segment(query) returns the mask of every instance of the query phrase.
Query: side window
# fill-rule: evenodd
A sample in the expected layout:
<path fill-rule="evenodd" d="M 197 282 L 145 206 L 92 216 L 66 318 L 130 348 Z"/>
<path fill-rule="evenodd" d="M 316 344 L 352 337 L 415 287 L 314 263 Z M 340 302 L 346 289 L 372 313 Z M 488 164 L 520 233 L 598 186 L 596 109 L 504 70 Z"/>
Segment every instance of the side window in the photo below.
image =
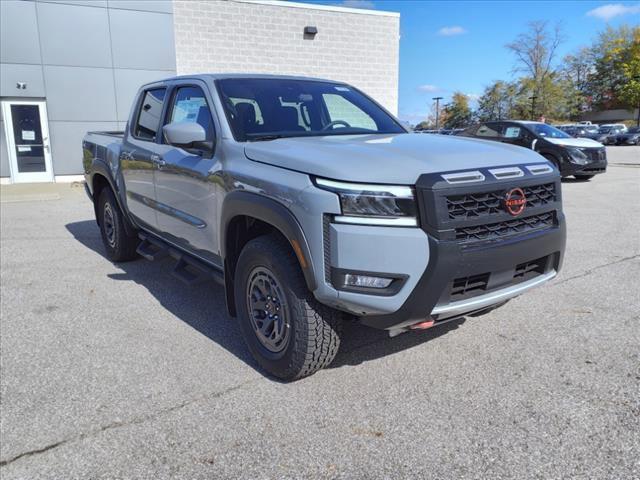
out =
<path fill-rule="evenodd" d="M 330 122 L 341 121 L 348 123 L 350 127 L 373 130 L 377 130 L 377 126 L 374 120 L 364 111 L 341 95 L 332 94 L 323 94 L 322 96 L 328 112 Z"/>
<path fill-rule="evenodd" d="M 501 138 L 501 130 L 499 125 L 493 124 L 482 124 L 478 129 L 475 135 L 479 137 L 488 138 Z"/>
<path fill-rule="evenodd" d="M 507 124 L 504 130 L 504 138 L 515 139 L 519 138 L 524 135 L 521 127 Z"/>
<path fill-rule="evenodd" d="M 143 99 L 135 126 L 134 131 L 134 136 L 138 138 L 151 141 L 155 141 L 157 133 L 159 128 L 160 122 L 166 90 L 165 88 L 150 89 L 144 93 Z"/>
<path fill-rule="evenodd" d="M 205 130 L 207 140 L 212 140 L 214 136 L 214 126 L 210 110 L 205 97 L 204 93 L 200 87 L 190 86 L 186 86 L 178 88 L 173 101 L 169 122 L 191 122 L 200 124 Z"/>

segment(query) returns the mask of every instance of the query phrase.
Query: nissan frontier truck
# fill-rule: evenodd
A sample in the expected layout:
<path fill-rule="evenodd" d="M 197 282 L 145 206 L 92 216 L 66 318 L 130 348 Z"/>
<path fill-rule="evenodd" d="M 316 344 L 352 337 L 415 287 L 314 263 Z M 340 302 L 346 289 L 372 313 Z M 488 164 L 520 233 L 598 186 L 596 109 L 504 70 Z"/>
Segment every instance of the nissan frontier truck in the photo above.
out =
<path fill-rule="evenodd" d="M 140 87 L 124 132 L 88 132 L 82 142 L 87 194 L 92 199 L 107 257 L 115 262 L 168 257 L 175 260 L 172 273 L 189 285 L 210 278 L 224 286 L 229 316 L 235 317 L 248 347 L 260 366 L 276 377 L 291 380 L 307 376 L 330 364 L 338 350 L 345 320 L 388 331 L 391 336 L 411 330 L 429 328 L 465 316 L 479 316 L 558 275 L 565 246 L 565 219 L 562 211 L 560 173 L 549 161 L 530 149 L 466 137 L 410 134 L 394 116 L 360 90 L 342 82 L 286 76 L 208 75 L 180 76 Z"/>

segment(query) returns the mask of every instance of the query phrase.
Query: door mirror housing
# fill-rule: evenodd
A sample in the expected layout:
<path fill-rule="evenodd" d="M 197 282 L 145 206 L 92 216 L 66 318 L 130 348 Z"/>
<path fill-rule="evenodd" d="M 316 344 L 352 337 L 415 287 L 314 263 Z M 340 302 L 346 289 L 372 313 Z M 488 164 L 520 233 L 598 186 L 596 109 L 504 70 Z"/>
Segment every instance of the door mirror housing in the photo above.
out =
<path fill-rule="evenodd" d="M 166 142 L 173 146 L 188 149 L 194 149 L 205 150 L 209 152 L 213 152 L 213 141 L 207 139 L 205 130 L 200 124 L 193 122 L 173 122 L 163 126 L 163 134 Z"/>

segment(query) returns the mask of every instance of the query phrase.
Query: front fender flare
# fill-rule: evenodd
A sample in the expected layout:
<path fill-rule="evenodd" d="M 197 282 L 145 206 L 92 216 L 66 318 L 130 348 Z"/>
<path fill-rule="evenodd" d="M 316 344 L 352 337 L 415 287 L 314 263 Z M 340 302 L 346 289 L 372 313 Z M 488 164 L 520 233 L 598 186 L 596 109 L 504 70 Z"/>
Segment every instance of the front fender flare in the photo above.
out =
<path fill-rule="evenodd" d="M 227 233 L 230 222 L 237 216 L 246 216 L 255 218 L 275 227 L 289 242 L 296 255 L 309 290 L 314 291 L 317 287 L 310 249 L 302 228 L 292 212 L 282 204 L 275 200 L 259 194 L 240 190 L 236 190 L 226 195 L 222 207 L 220 227 L 221 231 L 220 246 L 222 258 L 226 265 L 227 253 L 226 249 Z"/>

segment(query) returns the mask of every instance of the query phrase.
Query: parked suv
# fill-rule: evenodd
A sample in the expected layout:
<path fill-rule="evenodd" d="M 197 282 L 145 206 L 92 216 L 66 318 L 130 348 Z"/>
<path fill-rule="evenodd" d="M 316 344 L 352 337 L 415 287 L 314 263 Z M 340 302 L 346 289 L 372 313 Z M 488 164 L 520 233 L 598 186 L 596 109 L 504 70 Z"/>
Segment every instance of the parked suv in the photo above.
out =
<path fill-rule="evenodd" d="M 529 121 L 510 121 L 486 122 L 470 127 L 458 135 L 500 142 L 519 146 L 536 151 L 555 165 L 560 170 L 562 177 L 573 176 L 585 180 L 591 179 L 596 174 L 605 172 L 607 166 L 606 151 L 602 144 L 587 138 L 573 138 L 565 132 L 545 123 Z"/>
<path fill-rule="evenodd" d="M 561 266 L 565 243 L 565 224 L 561 204 L 561 183 L 557 169 L 538 153 L 510 145 L 449 136 L 409 134 L 393 116 L 357 89 L 344 83 L 294 77 L 235 75 L 202 75 L 174 78 L 142 86 L 135 100 L 125 132 L 88 132 L 83 142 L 87 192 L 92 200 L 108 258 L 120 263 L 141 256 L 150 260 L 170 256 L 176 259 L 173 274 L 188 284 L 208 277 L 225 286 L 228 313 L 236 318 L 249 349 L 263 369 L 283 379 L 298 379 L 330 364 L 339 349 L 342 321 L 355 321 L 388 331 L 391 336 L 413 329 L 424 329 L 467 315 L 478 316 L 555 277 Z"/>

